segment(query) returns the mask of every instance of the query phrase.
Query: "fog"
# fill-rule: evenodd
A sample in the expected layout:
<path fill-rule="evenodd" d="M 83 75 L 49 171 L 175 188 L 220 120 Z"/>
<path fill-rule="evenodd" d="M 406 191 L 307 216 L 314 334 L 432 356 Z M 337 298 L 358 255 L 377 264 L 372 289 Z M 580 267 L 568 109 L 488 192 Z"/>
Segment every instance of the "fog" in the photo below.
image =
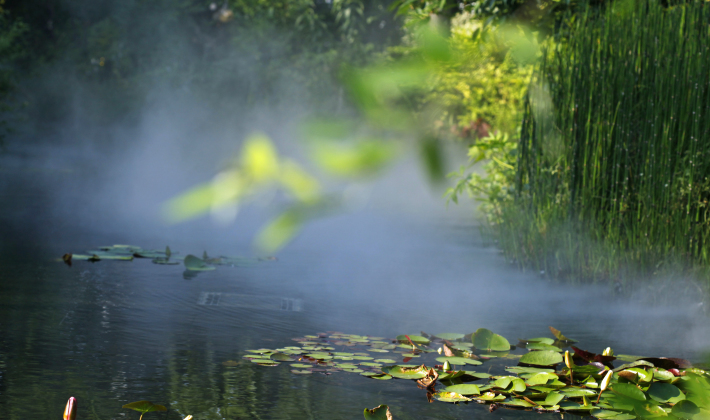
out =
<path fill-rule="evenodd" d="M 285 204 L 281 195 L 267 195 L 242 208 L 233 224 L 226 225 L 207 215 L 184 223 L 168 224 L 162 216 L 164 202 L 199 183 L 209 181 L 236 156 L 245 138 L 254 131 L 266 132 L 283 155 L 294 157 L 319 176 L 330 191 L 348 190 L 355 200 L 341 212 L 309 222 L 294 240 L 276 254 L 279 260 L 262 269 L 223 268 L 187 281 L 180 276 L 182 268 L 166 267 L 164 277 L 132 274 L 146 282 L 133 285 L 166 306 L 194 305 L 200 292 L 247 293 L 258 297 L 274 294 L 304 301 L 303 317 L 296 320 L 273 317 L 250 319 L 262 331 L 278 332 L 288 339 L 298 329 L 392 336 L 403 333 L 471 332 L 483 326 L 512 339 L 547 335 L 550 324 L 599 353 L 607 344 L 624 353 L 699 359 L 710 342 L 701 298 L 688 292 L 661 305 L 615 296 L 607 285 L 570 286 L 550 282 L 538 273 L 520 270 L 480 233 L 475 201 L 463 196 L 460 205 L 446 204 L 443 186 L 430 182 L 414 147 L 405 150 L 397 161 L 380 175 L 352 183 L 332 179 L 309 164 L 299 127 L 304 118 L 323 111 L 318 103 L 333 103 L 333 97 L 315 98 L 288 75 L 283 75 L 281 95 L 274 103 L 251 104 L 240 90 L 213 96 L 188 83 L 173 85 L 155 75 L 141 101 L 120 119 L 100 116 L 116 97 L 74 77 L 59 96 L 65 100 L 51 121 L 29 120 L 15 136 L 9 138 L 0 159 L 0 180 L 2 247 L 6 257 L 49 264 L 56 269 L 95 273 L 103 270 L 119 277 L 121 268 L 110 261 L 66 267 L 53 261 L 65 253 L 80 253 L 99 245 L 126 243 L 158 249 L 168 245 L 177 253 L 201 255 L 256 255 L 251 243 L 255 235 Z M 220 328 L 243 321 L 248 312 L 201 312 L 201 319 L 175 319 L 157 309 L 147 317 L 143 314 L 126 315 L 137 331 L 179 336 L 186 323 L 223 344 L 236 341 Z M 449 172 L 468 162 L 465 149 L 459 144 L 446 145 L 446 165 Z M 260 71 L 246 60 L 234 62 L 236 75 L 258 78 Z M 159 351 L 164 335 L 144 339 L 135 349 Z M 39 89 L 60 81 L 49 71 L 32 81 Z M 183 50 L 183 61 L 201 60 Z"/>

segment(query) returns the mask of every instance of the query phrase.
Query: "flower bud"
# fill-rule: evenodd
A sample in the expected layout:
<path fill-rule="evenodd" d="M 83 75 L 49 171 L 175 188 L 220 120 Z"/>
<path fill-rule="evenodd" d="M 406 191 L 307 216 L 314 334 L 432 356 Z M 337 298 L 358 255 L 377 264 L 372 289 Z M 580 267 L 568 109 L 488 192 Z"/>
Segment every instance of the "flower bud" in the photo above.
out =
<path fill-rule="evenodd" d="M 443 371 L 446 372 L 447 372 L 451 370 L 451 366 L 448 360 L 446 360 L 443 365 Z"/>
<path fill-rule="evenodd" d="M 442 349 L 440 346 L 437 351 L 439 354 L 442 354 Z"/>
<path fill-rule="evenodd" d="M 600 387 L 602 393 L 608 386 L 613 375 L 613 371 L 612 370 L 608 370 L 606 375 L 603 379 Z"/>
<path fill-rule="evenodd" d="M 574 365 L 574 363 L 569 353 L 569 351 L 565 351 L 564 358 L 565 365 L 570 369 L 572 369 Z"/>
<path fill-rule="evenodd" d="M 76 418 L 77 404 L 76 398 L 74 397 L 70 397 L 66 405 L 63 417 L 64 420 L 75 420 Z"/>
<path fill-rule="evenodd" d="M 613 356 L 614 354 L 613 349 L 612 351 L 611 347 L 607 347 L 603 352 L 602 355 L 605 356 Z"/>

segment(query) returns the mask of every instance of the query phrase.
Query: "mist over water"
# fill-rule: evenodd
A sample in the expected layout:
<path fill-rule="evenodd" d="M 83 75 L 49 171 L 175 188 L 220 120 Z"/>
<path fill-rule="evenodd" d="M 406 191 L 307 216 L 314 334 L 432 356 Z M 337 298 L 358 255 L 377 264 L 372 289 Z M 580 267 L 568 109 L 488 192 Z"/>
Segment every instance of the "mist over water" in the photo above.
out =
<path fill-rule="evenodd" d="M 536 273 L 520 272 L 480 236 L 473 201 L 446 207 L 441 188 L 432 186 L 411 149 L 387 172 L 352 189 L 353 205 L 343 212 L 308 223 L 299 235 L 271 261 L 244 268 L 221 267 L 188 280 L 183 277 L 184 266 L 156 266 L 147 261 L 90 263 L 77 260 L 71 268 L 53 260 L 66 253 L 80 253 L 97 246 L 123 243 L 196 255 L 254 255 L 251 243 L 256 233 L 284 205 L 279 196 L 267 196 L 241 209 L 234 223 L 226 225 L 206 216 L 182 224 L 168 225 L 160 214 L 166 200 L 212 177 L 236 156 L 245 137 L 256 130 L 269 134 L 282 154 L 303 159 L 305 153 L 299 141 L 299 122 L 314 110 L 301 100 L 301 87 L 284 82 L 285 96 L 277 106 L 252 106 L 236 93 L 233 103 L 221 97 L 213 101 L 184 85 L 171 90 L 158 83 L 130 118 L 101 127 L 89 114 L 97 99 L 88 87 L 77 88 L 65 117 L 39 139 L 29 128 L 0 155 L 0 223 L 4 268 L 0 276 L 0 356 L 4 372 L 0 380 L 0 406 L 13 408 L 13 418 L 58 415 L 68 394 L 75 393 L 97 411 L 81 418 L 110 418 L 126 402 L 142 399 L 188 405 L 206 418 L 248 418 L 248 412 L 228 417 L 225 406 L 244 405 L 263 418 L 359 418 L 362 408 L 387 403 L 397 407 L 403 418 L 461 418 L 483 408 L 430 404 L 403 386 L 331 377 L 291 378 L 288 369 L 256 367 L 250 382 L 259 392 L 245 386 L 241 376 L 233 378 L 221 363 L 240 359 L 246 349 L 292 345 L 291 338 L 326 330 L 389 337 L 405 333 L 471 332 L 484 326 L 512 340 L 550 335 L 547 326 L 554 326 L 595 353 L 610 345 L 618 353 L 699 359 L 710 343 L 707 324 L 694 300 L 661 307 L 615 298 L 607 286 L 568 286 L 549 283 Z M 274 297 L 301 301 L 302 311 L 273 311 L 199 303 L 205 293 L 245 295 L 263 303 Z M 465 151 L 453 145 L 447 152 L 450 171 L 466 162 Z M 46 404 L 30 405 L 37 383 L 50 389 Z M 495 418 L 521 418 L 531 414 L 498 411 Z M 333 191 L 346 187 L 334 180 L 325 180 Z M 240 389 L 235 400 L 228 400 L 229 389 Z M 240 74 L 257 74 L 259 69 L 243 68 Z"/>

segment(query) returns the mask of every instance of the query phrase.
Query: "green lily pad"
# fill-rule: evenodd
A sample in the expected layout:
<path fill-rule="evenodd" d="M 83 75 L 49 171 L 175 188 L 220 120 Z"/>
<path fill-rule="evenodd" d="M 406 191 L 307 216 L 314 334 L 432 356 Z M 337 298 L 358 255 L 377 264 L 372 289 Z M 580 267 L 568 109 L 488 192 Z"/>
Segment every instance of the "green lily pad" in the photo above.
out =
<path fill-rule="evenodd" d="M 484 328 L 480 328 L 472 335 L 472 342 L 475 347 L 480 350 L 495 351 L 506 351 L 510 349 L 510 344 L 507 339 Z"/>
<path fill-rule="evenodd" d="M 485 393 L 475 397 L 476 400 L 485 401 L 487 402 L 492 401 L 501 401 L 505 400 L 506 397 L 504 395 L 493 393 L 495 392 L 487 392 Z"/>
<path fill-rule="evenodd" d="M 673 406 L 671 413 L 675 416 L 684 419 L 700 419 L 700 408 L 696 404 L 689 400 L 682 400 Z"/>
<path fill-rule="evenodd" d="M 449 386 L 444 389 L 445 392 L 452 392 L 457 393 L 463 395 L 477 395 L 481 393 L 477 385 L 473 384 L 459 384 L 457 385 L 453 385 Z"/>
<path fill-rule="evenodd" d="M 215 270 L 215 267 L 206 263 L 201 259 L 193 255 L 190 254 L 185 257 L 184 264 L 187 270 L 194 271 L 208 271 Z"/>
<path fill-rule="evenodd" d="M 654 400 L 663 403 L 670 403 L 674 404 L 686 398 L 679 388 L 672 384 L 660 382 L 654 382 L 649 388 L 647 392 L 649 397 Z"/>
<path fill-rule="evenodd" d="M 535 406 L 533 404 L 523 399 L 519 399 L 515 398 L 514 399 L 500 403 L 504 406 L 517 407 L 524 407 L 526 408 Z"/>
<path fill-rule="evenodd" d="M 640 401 L 646 401 L 646 398 L 643 392 L 637 386 L 630 383 L 615 383 L 609 388 L 615 393 L 621 395 L 625 397 Z"/>
<path fill-rule="evenodd" d="M 389 364 L 392 363 L 396 363 L 396 360 L 392 359 L 376 359 L 372 362 L 379 363 Z"/>
<path fill-rule="evenodd" d="M 270 355 L 270 359 L 277 361 L 285 362 L 294 361 L 295 359 L 286 354 L 282 353 L 274 353 Z"/>
<path fill-rule="evenodd" d="M 393 379 L 393 376 L 390 375 L 385 373 L 381 373 L 377 374 L 369 376 L 370 378 L 378 380 L 389 380 Z"/>
<path fill-rule="evenodd" d="M 480 365 L 483 363 L 478 360 L 460 357 L 453 357 L 455 356 L 448 357 L 445 356 L 436 358 L 437 361 L 444 364 L 447 360 L 450 364 L 457 365 L 463 365 L 467 364 L 474 365 Z"/>
<path fill-rule="evenodd" d="M 588 412 L 592 410 L 598 408 L 591 404 L 587 405 L 587 406 L 570 401 L 564 401 L 559 404 L 561 409 L 567 411 L 586 411 Z"/>
<path fill-rule="evenodd" d="M 379 348 L 373 348 L 368 351 L 380 353 L 386 353 L 390 351 L 388 350 L 387 350 Z"/>
<path fill-rule="evenodd" d="M 540 403 L 541 405 L 548 406 L 554 406 L 556 405 L 566 397 L 562 394 L 557 392 L 553 392 L 548 394 L 544 401 L 545 402 Z"/>
<path fill-rule="evenodd" d="M 122 407 L 134 410 L 142 413 L 146 413 L 156 411 L 167 411 L 166 407 L 162 405 L 155 404 L 149 401 L 144 400 L 142 401 L 138 401 L 123 405 Z"/>
<path fill-rule="evenodd" d="M 383 404 L 379 406 L 372 409 L 364 409 L 364 418 L 367 420 L 391 420 L 392 416 L 389 410 L 388 406 Z"/>
<path fill-rule="evenodd" d="M 550 375 L 547 373 L 538 373 L 531 376 L 524 381 L 530 386 L 541 385 L 545 385 L 550 378 Z"/>
<path fill-rule="evenodd" d="M 530 343 L 528 344 L 527 344 L 526 348 L 530 350 L 547 350 L 559 352 L 562 350 L 558 347 L 544 343 Z"/>
<path fill-rule="evenodd" d="M 433 398 L 439 401 L 455 403 L 460 402 L 471 401 L 471 399 L 464 396 L 458 393 L 454 392 L 449 392 L 443 391 L 433 394 Z"/>
<path fill-rule="evenodd" d="M 388 374 L 396 378 L 405 379 L 419 379 L 423 378 L 427 376 L 428 368 L 421 366 L 410 368 L 397 365 L 396 366 L 384 367 L 382 369 L 383 372 Z"/>
<path fill-rule="evenodd" d="M 532 351 L 523 355 L 520 359 L 520 363 L 522 363 L 539 366 L 549 366 L 561 363 L 564 360 L 561 354 L 553 351 L 545 350 L 540 351 Z"/>
<path fill-rule="evenodd" d="M 541 343 L 551 345 L 556 341 L 548 337 L 537 337 L 535 338 L 523 339 L 519 340 L 524 343 Z"/>
<path fill-rule="evenodd" d="M 409 338 L 413 343 L 418 344 L 425 344 L 425 345 L 430 343 L 429 339 L 425 337 L 417 335 L 409 335 Z M 397 341 L 404 343 L 409 343 L 409 341 L 405 335 L 398 335 L 396 338 Z"/>
<path fill-rule="evenodd" d="M 594 390 L 584 388 L 572 387 L 568 387 L 560 391 L 568 397 L 574 398 L 579 397 L 585 397 L 583 396 L 589 397 L 596 396 L 597 392 Z"/>

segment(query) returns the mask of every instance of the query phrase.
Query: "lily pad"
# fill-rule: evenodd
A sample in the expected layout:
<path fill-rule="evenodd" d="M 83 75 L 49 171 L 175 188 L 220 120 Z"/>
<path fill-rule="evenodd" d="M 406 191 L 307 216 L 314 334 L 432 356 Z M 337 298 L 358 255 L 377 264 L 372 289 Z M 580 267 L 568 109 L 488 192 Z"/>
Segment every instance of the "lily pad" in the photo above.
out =
<path fill-rule="evenodd" d="M 527 344 L 526 348 L 530 350 L 548 350 L 558 352 L 562 350 L 558 347 L 544 343 L 530 343 L 528 344 Z"/>
<path fill-rule="evenodd" d="M 376 359 L 372 362 L 379 363 L 383 363 L 387 364 L 392 363 L 396 363 L 396 360 L 392 359 Z"/>
<path fill-rule="evenodd" d="M 615 393 L 621 395 L 625 397 L 640 401 L 646 401 L 646 398 L 643 392 L 637 386 L 630 383 L 614 383 L 610 389 Z"/>
<path fill-rule="evenodd" d="M 506 351 L 510 349 L 510 344 L 507 339 L 484 328 L 479 328 L 472 337 L 472 342 L 475 347 L 480 350 L 495 351 Z"/>
<path fill-rule="evenodd" d="M 372 409 L 364 409 L 364 418 L 367 420 L 392 420 L 393 418 L 389 409 L 388 405 L 381 405 Z"/>
<path fill-rule="evenodd" d="M 155 404 L 149 401 L 144 400 L 142 401 L 138 401 L 123 405 L 122 407 L 134 410 L 140 412 L 144 414 L 149 412 L 158 411 L 167 411 L 166 407 L 162 405 Z"/>
<path fill-rule="evenodd" d="M 206 263 L 205 261 L 193 255 L 189 254 L 184 258 L 184 264 L 187 270 L 194 271 L 208 271 L 215 270 L 215 267 Z"/>
<path fill-rule="evenodd" d="M 286 362 L 293 361 L 296 359 L 288 355 L 283 353 L 274 353 L 270 355 L 270 359 L 277 361 Z"/>
<path fill-rule="evenodd" d="M 551 327 L 548 327 L 557 340 L 563 342 L 577 342 L 577 340 L 575 340 L 568 338 L 561 333 L 561 331 L 557 330 L 557 329 L 550 326 Z"/>
<path fill-rule="evenodd" d="M 454 392 L 448 392 L 444 391 L 433 394 L 433 398 L 439 401 L 445 402 L 449 402 L 453 403 L 471 401 L 471 399 L 464 396 L 458 393 Z"/>
<path fill-rule="evenodd" d="M 675 416 L 684 419 L 699 419 L 700 409 L 696 404 L 689 400 L 683 400 L 674 405 L 670 413 Z"/>
<path fill-rule="evenodd" d="M 457 393 L 463 395 L 477 395 L 481 393 L 477 385 L 473 384 L 459 384 L 457 385 L 452 385 L 445 388 L 444 392 L 452 392 Z"/>
<path fill-rule="evenodd" d="M 532 351 L 523 355 L 520 359 L 520 363 L 539 366 L 551 366 L 557 364 L 562 363 L 563 359 L 562 355 L 557 352 L 546 350 L 540 351 Z"/>
<path fill-rule="evenodd" d="M 411 368 L 396 365 L 398 366 L 383 367 L 382 371 L 396 378 L 405 379 L 420 379 L 426 377 L 428 374 L 428 370 L 424 365 Z"/>
<path fill-rule="evenodd" d="M 437 362 L 443 363 L 447 361 L 451 364 L 456 365 L 463 365 L 467 364 L 474 365 L 479 365 L 483 364 L 479 360 L 461 357 L 453 357 L 455 356 L 448 357 L 445 356 L 436 358 Z"/>

